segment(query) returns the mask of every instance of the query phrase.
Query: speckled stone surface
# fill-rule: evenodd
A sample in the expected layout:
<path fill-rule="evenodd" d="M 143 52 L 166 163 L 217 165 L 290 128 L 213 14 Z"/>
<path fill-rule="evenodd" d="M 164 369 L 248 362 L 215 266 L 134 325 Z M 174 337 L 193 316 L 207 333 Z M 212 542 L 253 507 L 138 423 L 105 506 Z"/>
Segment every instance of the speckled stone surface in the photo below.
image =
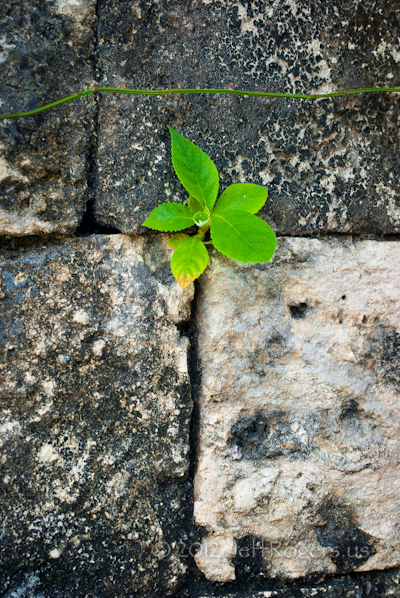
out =
<path fill-rule="evenodd" d="M 95 99 L 91 96 L 29 118 L 0 121 L 0 235 L 26 235 L 73 232 L 82 218 L 87 200 L 88 159 L 94 123 Z M 3 0 L 0 4 L 0 112 L 4 113 L 30 110 L 90 87 L 94 83 L 93 62 L 94 37 L 97 25 L 95 0 Z"/>
<path fill-rule="evenodd" d="M 183 537 L 182 523 L 189 495 L 187 481 L 191 399 L 187 368 L 187 339 L 181 336 L 175 325 L 189 317 L 193 288 L 182 291 L 171 275 L 168 260 L 170 251 L 163 238 L 135 239 L 122 235 L 100 236 L 16 251 L 3 251 L 0 257 L 1 298 L 0 425 L 0 501 L 1 523 L 0 562 L 0 591 L 24 597 L 23 588 L 36 587 L 34 596 L 95 597 L 171 595 L 187 567 L 174 550 L 169 557 L 167 544 Z"/>
<path fill-rule="evenodd" d="M 400 566 L 399 434 L 400 366 L 400 243 L 365 240 L 280 238 L 277 253 L 271 264 L 254 265 L 237 264 L 215 253 L 210 267 L 202 277 L 197 307 L 202 383 L 200 398 L 200 425 L 194 508 L 195 522 L 208 532 L 195 559 L 199 568 L 211 581 L 234 581 L 238 564 L 254 545 L 266 578 L 293 579 L 310 576 L 386 569 Z"/>
<path fill-rule="evenodd" d="M 237 558 L 235 564 L 239 581 L 232 584 L 221 585 L 208 582 L 208 586 L 202 588 L 194 584 L 184 586 L 177 594 L 178 598 L 305 598 L 397 598 L 400 593 L 400 569 L 395 569 L 340 576 L 335 579 L 325 580 L 318 576 L 312 580 L 300 580 L 293 582 L 279 582 L 266 579 L 260 567 L 260 559 L 258 553 L 254 557 L 251 553 L 248 558 Z"/>
<path fill-rule="evenodd" d="M 205 150 L 216 163 L 221 177 L 221 190 L 229 184 L 243 181 L 269 185 L 269 198 L 262 214 L 280 234 L 314 234 L 320 232 L 376 232 L 391 233 L 400 231 L 399 176 L 399 137 L 400 99 L 394 95 L 351 96 L 312 103 L 301 100 L 277 100 L 220 96 L 184 96 L 149 98 L 103 94 L 100 104 L 96 213 L 97 221 L 129 233 L 141 231 L 140 225 L 151 210 L 164 200 L 183 201 L 186 195 L 172 171 L 167 124 L 171 125 Z M 99 0 L 100 32 L 97 76 L 102 85 L 148 89 L 217 87 L 280 92 L 324 92 L 375 86 L 400 86 L 400 5 L 382 0 L 355 0 L 316 2 L 309 0 L 283 0 L 260 2 L 221 0 Z"/>
<path fill-rule="evenodd" d="M 299 587 L 283 589 L 279 589 L 260 591 L 256 591 L 245 593 L 233 593 L 225 594 L 222 598 L 360 598 L 360 587 L 355 581 L 348 581 L 335 581 L 326 583 L 319 586 L 313 584 L 306 587 Z M 198 597 L 201 598 L 208 598 L 206 594 Z"/>
<path fill-rule="evenodd" d="M 219 594 L 220 598 L 389 598 L 399 596 L 399 575 L 398 571 L 394 573 L 384 572 L 374 578 L 368 579 L 345 579 L 335 580 L 319 583 L 310 583 L 295 585 L 289 584 L 287 588 L 268 589 L 260 591 L 255 590 L 241 591 L 223 594 Z M 207 598 L 214 595 L 205 593 L 197 596 L 200 598 Z"/>

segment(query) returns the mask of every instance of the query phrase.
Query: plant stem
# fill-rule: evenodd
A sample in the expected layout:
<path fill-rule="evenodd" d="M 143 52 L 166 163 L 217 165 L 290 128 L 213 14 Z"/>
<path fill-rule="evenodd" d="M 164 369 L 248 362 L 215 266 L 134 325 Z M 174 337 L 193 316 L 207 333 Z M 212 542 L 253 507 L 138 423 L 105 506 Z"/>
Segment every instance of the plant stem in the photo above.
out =
<path fill-rule="evenodd" d="M 203 226 L 199 228 L 197 235 L 199 236 L 200 240 L 203 240 L 206 232 L 209 230 L 210 226 L 211 223 L 209 222 Z"/>
<path fill-rule="evenodd" d="M 32 116 L 39 113 L 79 98 L 96 92 L 94 89 L 88 89 L 72 95 L 53 102 L 35 109 L 28 111 L 19 113 L 15 113 L 5 114 L 0 115 L 0 120 L 6 119 L 23 117 Z"/>
<path fill-rule="evenodd" d="M 310 100 L 338 97 L 363 93 L 381 92 L 390 93 L 400 93 L 400 88 L 390 88 L 378 87 L 358 89 L 320 94 L 300 94 L 261 92 L 230 89 L 178 89 L 156 90 L 144 90 L 104 87 L 95 87 L 80 92 L 31 110 L 17 113 L 17 112 L 0 115 L 0 120 L 32 116 L 60 105 L 90 94 L 99 92 L 151 96 L 162 96 L 176 94 L 221 94 L 245 96 L 259 97 L 299 99 Z"/>

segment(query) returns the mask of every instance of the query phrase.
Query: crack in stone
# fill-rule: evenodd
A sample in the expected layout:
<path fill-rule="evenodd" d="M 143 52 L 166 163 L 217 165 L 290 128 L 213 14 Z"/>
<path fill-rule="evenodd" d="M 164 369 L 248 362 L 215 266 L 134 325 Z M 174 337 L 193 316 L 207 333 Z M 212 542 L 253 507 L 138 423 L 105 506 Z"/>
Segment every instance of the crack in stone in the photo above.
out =
<path fill-rule="evenodd" d="M 98 142 L 100 130 L 99 120 L 100 104 L 100 96 L 95 93 L 94 98 L 96 108 L 93 117 L 93 128 L 87 158 L 87 200 L 86 209 L 83 215 L 80 223 L 75 232 L 75 236 L 82 237 L 94 234 L 118 234 L 122 232 L 118 228 L 105 226 L 98 223 L 95 218 L 94 209 L 96 190 L 97 162 Z M 97 18 L 97 25 L 94 40 L 94 44 L 93 53 L 91 58 L 93 74 L 97 81 L 99 78 L 99 69 L 98 62 L 99 44 L 101 24 L 101 18 L 100 1 L 97 0 L 95 9 Z"/>

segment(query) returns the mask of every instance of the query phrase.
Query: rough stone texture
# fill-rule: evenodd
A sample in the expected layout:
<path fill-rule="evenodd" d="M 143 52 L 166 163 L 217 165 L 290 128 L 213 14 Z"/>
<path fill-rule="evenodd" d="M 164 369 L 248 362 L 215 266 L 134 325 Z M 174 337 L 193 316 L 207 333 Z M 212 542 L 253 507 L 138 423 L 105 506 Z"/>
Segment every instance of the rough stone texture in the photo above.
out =
<path fill-rule="evenodd" d="M 224 581 L 233 580 L 242 552 L 246 557 L 252 549 L 262 562 L 265 576 L 286 579 L 317 574 L 330 574 L 390 568 L 400 565 L 399 435 L 400 419 L 398 407 L 400 384 L 400 244 L 392 242 L 282 238 L 273 263 L 257 266 L 236 264 L 214 253 L 210 270 L 202 277 L 198 308 L 199 350 L 202 366 L 198 466 L 195 481 L 195 521 L 208 531 L 195 561 L 209 580 Z M 231 560 L 237 541 L 235 563 Z"/>
<path fill-rule="evenodd" d="M 209 598 L 213 597 L 226 598 L 391 598 L 400 596 L 400 569 L 362 573 L 352 573 L 352 575 L 341 576 L 337 579 L 325 580 L 318 579 L 305 581 L 283 582 L 269 580 L 265 579 L 256 583 L 251 568 L 246 567 L 247 573 L 241 581 L 227 584 L 213 584 L 208 581 L 208 587 L 203 589 L 197 588 L 192 584 L 191 586 L 186 585 L 176 594 L 180 598 Z"/>
<path fill-rule="evenodd" d="M 240 580 L 227 584 L 204 583 L 200 582 L 201 588 L 192 583 L 186 585 L 178 592 L 177 597 L 182 598 L 209 598 L 213 597 L 224 598 L 391 598 L 400 596 L 400 569 L 360 573 L 354 573 L 350 575 L 340 576 L 336 579 L 324 580 L 318 576 L 312 580 L 298 580 L 290 582 L 285 582 L 274 580 L 262 579 L 261 571 L 257 582 L 254 576 L 255 570 L 249 562 L 252 559 L 244 559 L 248 561 L 245 567 L 246 573 Z"/>
<path fill-rule="evenodd" d="M 20 596 L 31 587 L 41 596 L 61 598 L 170 595 L 187 567 L 174 550 L 168 557 L 166 544 L 182 538 L 182 520 L 185 510 L 191 404 L 187 367 L 187 339 L 181 336 L 175 325 L 189 317 L 193 288 L 183 292 L 170 274 L 165 238 L 134 239 L 121 235 L 94 237 L 23 250 L 3 252 L 1 259 L 2 327 L 0 372 L 1 520 L 0 565 L 0 593 L 9 590 L 7 596 Z"/>
<path fill-rule="evenodd" d="M 359 587 L 354 582 L 349 584 L 338 583 L 333 582 L 320 587 L 316 586 L 312 586 L 304 588 L 296 588 L 293 592 L 291 589 L 269 590 L 258 592 L 225 594 L 222 598 L 360 598 Z M 207 596 L 202 596 L 198 598 L 207 598 Z"/>
<path fill-rule="evenodd" d="M 393 593 L 377 594 L 371 591 L 373 587 L 372 584 L 363 586 L 352 580 L 336 580 L 319 585 L 312 584 L 302 587 L 297 587 L 282 589 L 234 593 L 225 594 L 220 598 L 360 598 L 363 596 L 370 598 L 387 598 L 398 595 Z M 391 587 L 389 591 L 393 590 L 398 591 L 397 583 Z M 212 594 L 199 596 L 199 598 L 206 598 Z"/>
<path fill-rule="evenodd" d="M 286 234 L 362 231 L 391 233 L 400 231 L 399 176 L 399 138 L 400 98 L 394 95 L 351 96 L 312 103 L 301 100 L 275 100 L 221 96 L 184 96 L 149 98 L 103 94 L 100 106 L 96 217 L 100 223 L 117 227 L 126 233 L 136 233 L 149 212 L 163 200 L 184 201 L 185 195 L 171 168 L 168 123 L 203 148 L 216 163 L 221 176 L 221 190 L 230 183 L 246 181 L 270 186 L 269 201 L 262 214 L 279 233 Z M 353 0 L 318 2 L 310 0 L 282 0 L 263 2 L 235 0 L 100 0 L 101 32 L 98 59 L 98 78 L 102 85 L 149 89 L 217 87 L 282 92 L 324 92 L 375 86 L 400 86 L 400 4 L 384 0 Z"/>
<path fill-rule="evenodd" d="M 33 117 L 0 121 L 0 234 L 20 236 L 25 235 L 73 232 L 80 222 L 87 200 L 88 157 L 94 122 L 95 99 L 91 96 Z M 93 44 L 96 26 L 95 0 L 3 0 L 0 4 L 0 109 L 2 113 L 29 110 L 85 89 L 93 85 Z"/>

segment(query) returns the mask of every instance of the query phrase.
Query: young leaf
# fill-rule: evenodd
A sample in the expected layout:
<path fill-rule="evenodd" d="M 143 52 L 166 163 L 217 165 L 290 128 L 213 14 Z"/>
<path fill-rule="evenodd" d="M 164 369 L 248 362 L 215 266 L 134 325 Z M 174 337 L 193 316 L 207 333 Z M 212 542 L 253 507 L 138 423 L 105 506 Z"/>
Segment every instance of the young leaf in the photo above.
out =
<path fill-rule="evenodd" d="M 160 231 L 178 231 L 189 227 L 193 225 L 193 211 L 184 205 L 176 203 L 163 203 L 153 210 L 143 224 L 145 226 Z"/>
<path fill-rule="evenodd" d="M 172 160 L 175 171 L 183 186 L 201 205 L 203 209 L 207 207 L 211 209 L 215 202 L 217 196 L 219 185 L 219 178 L 217 170 L 211 159 L 198 147 L 169 126 L 172 144 Z"/>
<path fill-rule="evenodd" d="M 171 259 L 171 269 L 174 276 L 183 289 L 184 289 L 206 269 L 209 261 L 209 256 L 204 244 L 200 241 L 199 237 L 196 235 L 182 241 L 174 252 Z"/>
<path fill-rule="evenodd" d="M 177 233 L 171 237 L 168 242 L 167 245 L 175 249 L 177 248 L 182 241 L 188 238 L 190 238 L 188 234 L 184 233 Z"/>
<path fill-rule="evenodd" d="M 219 198 L 215 208 L 214 213 L 218 213 L 229 208 L 234 208 L 240 210 L 244 210 L 253 214 L 259 211 L 265 203 L 268 195 L 268 188 L 260 185 L 246 183 L 229 185 Z"/>
<path fill-rule="evenodd" d="M 251 263 L 258 263 L 267 262 L 272 259 L 276 246 L 276 238 L 273 231 L 266 222 L 246 211 L 232 208 L 213 214 L 210 232 L 212 240 L 216 249 L 228 257 L 237 261 Z"/>
<path fill-rule="evenodd" d="M 203 206 L 192 196 L 189 197 L 188 205 L 189 209 L 193 210 L 194 212 L 198 212 L 203 211 L 203 210 L 205 206 Z"/>
<path fill-rule="evenodd" d="M 204 212 L 200 211 L 202 212 L 196 212 L 193 217 L 193 220 L 198 227 L 201 227 L 208 223 L 210 219 L 210 213 L 208 212 Z"/>

